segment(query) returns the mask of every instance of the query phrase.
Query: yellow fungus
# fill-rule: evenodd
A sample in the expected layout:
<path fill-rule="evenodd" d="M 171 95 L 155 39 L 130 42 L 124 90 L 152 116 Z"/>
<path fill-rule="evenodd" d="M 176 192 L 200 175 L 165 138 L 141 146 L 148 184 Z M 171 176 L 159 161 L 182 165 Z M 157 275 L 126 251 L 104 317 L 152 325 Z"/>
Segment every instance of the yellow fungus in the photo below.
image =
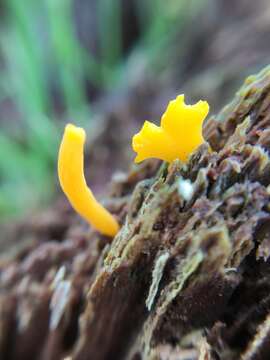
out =
<path fill-rule="evenodd" d="M 148 158 L 156 158 L 170 162 L 176 159 L 186 162 L 189 156 L 197 147 L 203 143 L 202 128 L 203 121 L 207 115 L 210 107 L 206 101 L 200 101 L 193 105 L 186 105 L 184 101 L 184 95 L 179 95 L 175 100 L 171 101 L 161 119 L 161 125 L 158 126 L 148 121 L 145 122 L 140 132 L 133 136 L 132 144 L 133 150 L 138 153 L 134 161 L 138 163 Z"/>
<path fill-rule="evenodd" d="M 92 192 L 88 187 L 84 175 L 84 154 L 83 154 L 86 135 L 84 129 L 68 124 L 65 129 L 59 152 L 58 163 L 58 174 L 61 186 L 74 209 L 87 221 L 96 229 L 103 234 L 113 237 L 119 230 L 119 225 L 112 215 L 96 200 Z"/>

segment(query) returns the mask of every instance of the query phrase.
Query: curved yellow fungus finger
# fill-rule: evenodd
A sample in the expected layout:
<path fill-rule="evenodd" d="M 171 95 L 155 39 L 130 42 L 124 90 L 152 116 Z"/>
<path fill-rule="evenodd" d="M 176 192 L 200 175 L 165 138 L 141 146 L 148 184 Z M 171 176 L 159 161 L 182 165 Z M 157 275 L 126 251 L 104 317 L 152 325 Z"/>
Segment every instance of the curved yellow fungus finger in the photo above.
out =
<path fill-rule="evenodd" d="M 186 105 L 184 101 L 184 95 L 179 95 L 175 100 L 171 101 L 161 119 L 161 125 L 159 126 L 147 121 L 146 120 L 141 130 L 141 131 L 133 136 L 132 144 L 133 150 L 138 153 L 134 161 L 137 163 L 149 158 L 157 158 L 166 161 L 171 162 L 176 159 L 186 162 L 190 154 L 200 145 L 204 142 L 202 134 L 202 124 L 209 111 L 209 104 L 205 101 L 200 101 L 193 105 Z"/>
<path fill-rule="evenodd" d="M 68 124 L 65 129 L 59 152 L 58 161 L 58 174 L 61 186 L 74 209 L 87 221 L 96 229 L 103 234 L 113 237 L 119 230 L 119 225 L 112 215 L 96 200 L 92 192 L 88 187 L 84 175 L 84 154 L 83 154 L 86 135 L 84 129 Z"/>

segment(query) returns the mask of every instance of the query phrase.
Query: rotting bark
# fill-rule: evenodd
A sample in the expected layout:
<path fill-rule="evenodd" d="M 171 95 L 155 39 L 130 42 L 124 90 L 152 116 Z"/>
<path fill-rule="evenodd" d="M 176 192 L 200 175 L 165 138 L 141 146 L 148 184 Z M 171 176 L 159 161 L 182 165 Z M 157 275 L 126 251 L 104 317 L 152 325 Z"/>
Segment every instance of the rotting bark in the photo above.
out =
<path fill-rule="evenodd" d="M 209 119 L 204 126 L 205 137 L 212 149 L 205 143 L 194 153 L 186 166 L 177 161 L 169 166 L 155 161 L 144 162 L 141 166 L 132 169 L 128 175 L 114 181 L 107 205 L 122 224 L 122 229 L 112 242 L 96 233 L 88 231 L 87 227 L 70 216 L 70 212 L 61 203 L 55 210 L 59 217 L 65 216 L 64 235 L 41 238 L 39 226 L 31 238 L 26 230 L 21 236 L 19 249 L 1 257 L 0 330 L 0 359 L 44 359 L 106 360 L 117 359 L 137 360 L 141 359 L 158 360 L 188 359 L 197 360 L 246 360 L 269 359 L 270 349 L 270 272 L 269 268 L 270 246 L 270 208 L 269 204 L 270 162 L 270 67 L 258 74 L 248 78 L 231 103 L 216 116 Z M 184 179 L 191 179 L 193 186 L 193 195 L 187 201 L 177 185 Z M 47 231 L 57 228 L 55 219 L 47 222 Z"/>

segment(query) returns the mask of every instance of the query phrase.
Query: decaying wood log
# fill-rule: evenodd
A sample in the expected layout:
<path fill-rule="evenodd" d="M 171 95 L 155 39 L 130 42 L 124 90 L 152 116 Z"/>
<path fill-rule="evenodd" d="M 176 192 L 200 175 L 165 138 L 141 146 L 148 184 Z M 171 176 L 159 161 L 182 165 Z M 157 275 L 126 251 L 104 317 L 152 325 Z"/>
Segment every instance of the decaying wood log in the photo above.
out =
<path fill-rule="evenodd" d="M 70 211 L 62 203 L 53 210 L 58 214 L 46 222 L 47 233 L 57 228 L 56 219 L 66 219 L 63 225 L 60 220 L 61 236 L 56 230 L 53 237 L 43 237 L 39 225 L 31 235 L 26 232 L 19 233 L 16 251 L 12 248 L 1 257 L 0 328 L 0 359 L 44 359 L 105 360 L 118 359 L 137 360 L 141 359 L 154 360 L 224 360 L 253 360 L 270 358 L 270 183 L 270 67 L 256 75 L 249 77 L 230 103 L 219 114 L 209 119 L 204 126 L 205 142 L 192 156 L 186 165 L 176 161 L 169 166 L 158 161 L 147 161 L 114 180 L 110 196 L 106 204 L 122 224 L 121 230 L 113 241 L 89 230 L 86 225 L 70 216 Z M 182 184 L 187 181 L 191 184 L 191 192 L 186 193 Z"/>

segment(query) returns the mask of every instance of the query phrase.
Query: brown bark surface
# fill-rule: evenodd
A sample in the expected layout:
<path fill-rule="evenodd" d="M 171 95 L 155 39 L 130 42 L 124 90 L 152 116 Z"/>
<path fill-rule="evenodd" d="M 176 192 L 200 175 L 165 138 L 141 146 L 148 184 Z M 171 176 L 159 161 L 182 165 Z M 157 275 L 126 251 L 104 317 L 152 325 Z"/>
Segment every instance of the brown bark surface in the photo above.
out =
<path fill-rule="evenodd" d="M 186 165 L 176 161 L 169 166 L 158 161 L 147 161 L 113 181 L 106 205 L 122 224 L 121 230 L 112 241 L 92 231 L 74 215 L 68 205 L 61 202 L 35 221 L 20 226 L 9 241 L 10 245 L 0 258 L 0 359 L 40 359 L 109 360 L 113 359 L 198 360 L 270 359 L 270 274 L 269 267 L 270 245 L 270 160 L 270 68 L 265 68 L 262 72 L 247 79 L 232 101 L 216 116 L 209 119 L 204 126 L 205 143 L 193 154 Z M 183 179 L 190 179 L 193 187 L 193 196 L 186 201 L 178 185 Z"/>

